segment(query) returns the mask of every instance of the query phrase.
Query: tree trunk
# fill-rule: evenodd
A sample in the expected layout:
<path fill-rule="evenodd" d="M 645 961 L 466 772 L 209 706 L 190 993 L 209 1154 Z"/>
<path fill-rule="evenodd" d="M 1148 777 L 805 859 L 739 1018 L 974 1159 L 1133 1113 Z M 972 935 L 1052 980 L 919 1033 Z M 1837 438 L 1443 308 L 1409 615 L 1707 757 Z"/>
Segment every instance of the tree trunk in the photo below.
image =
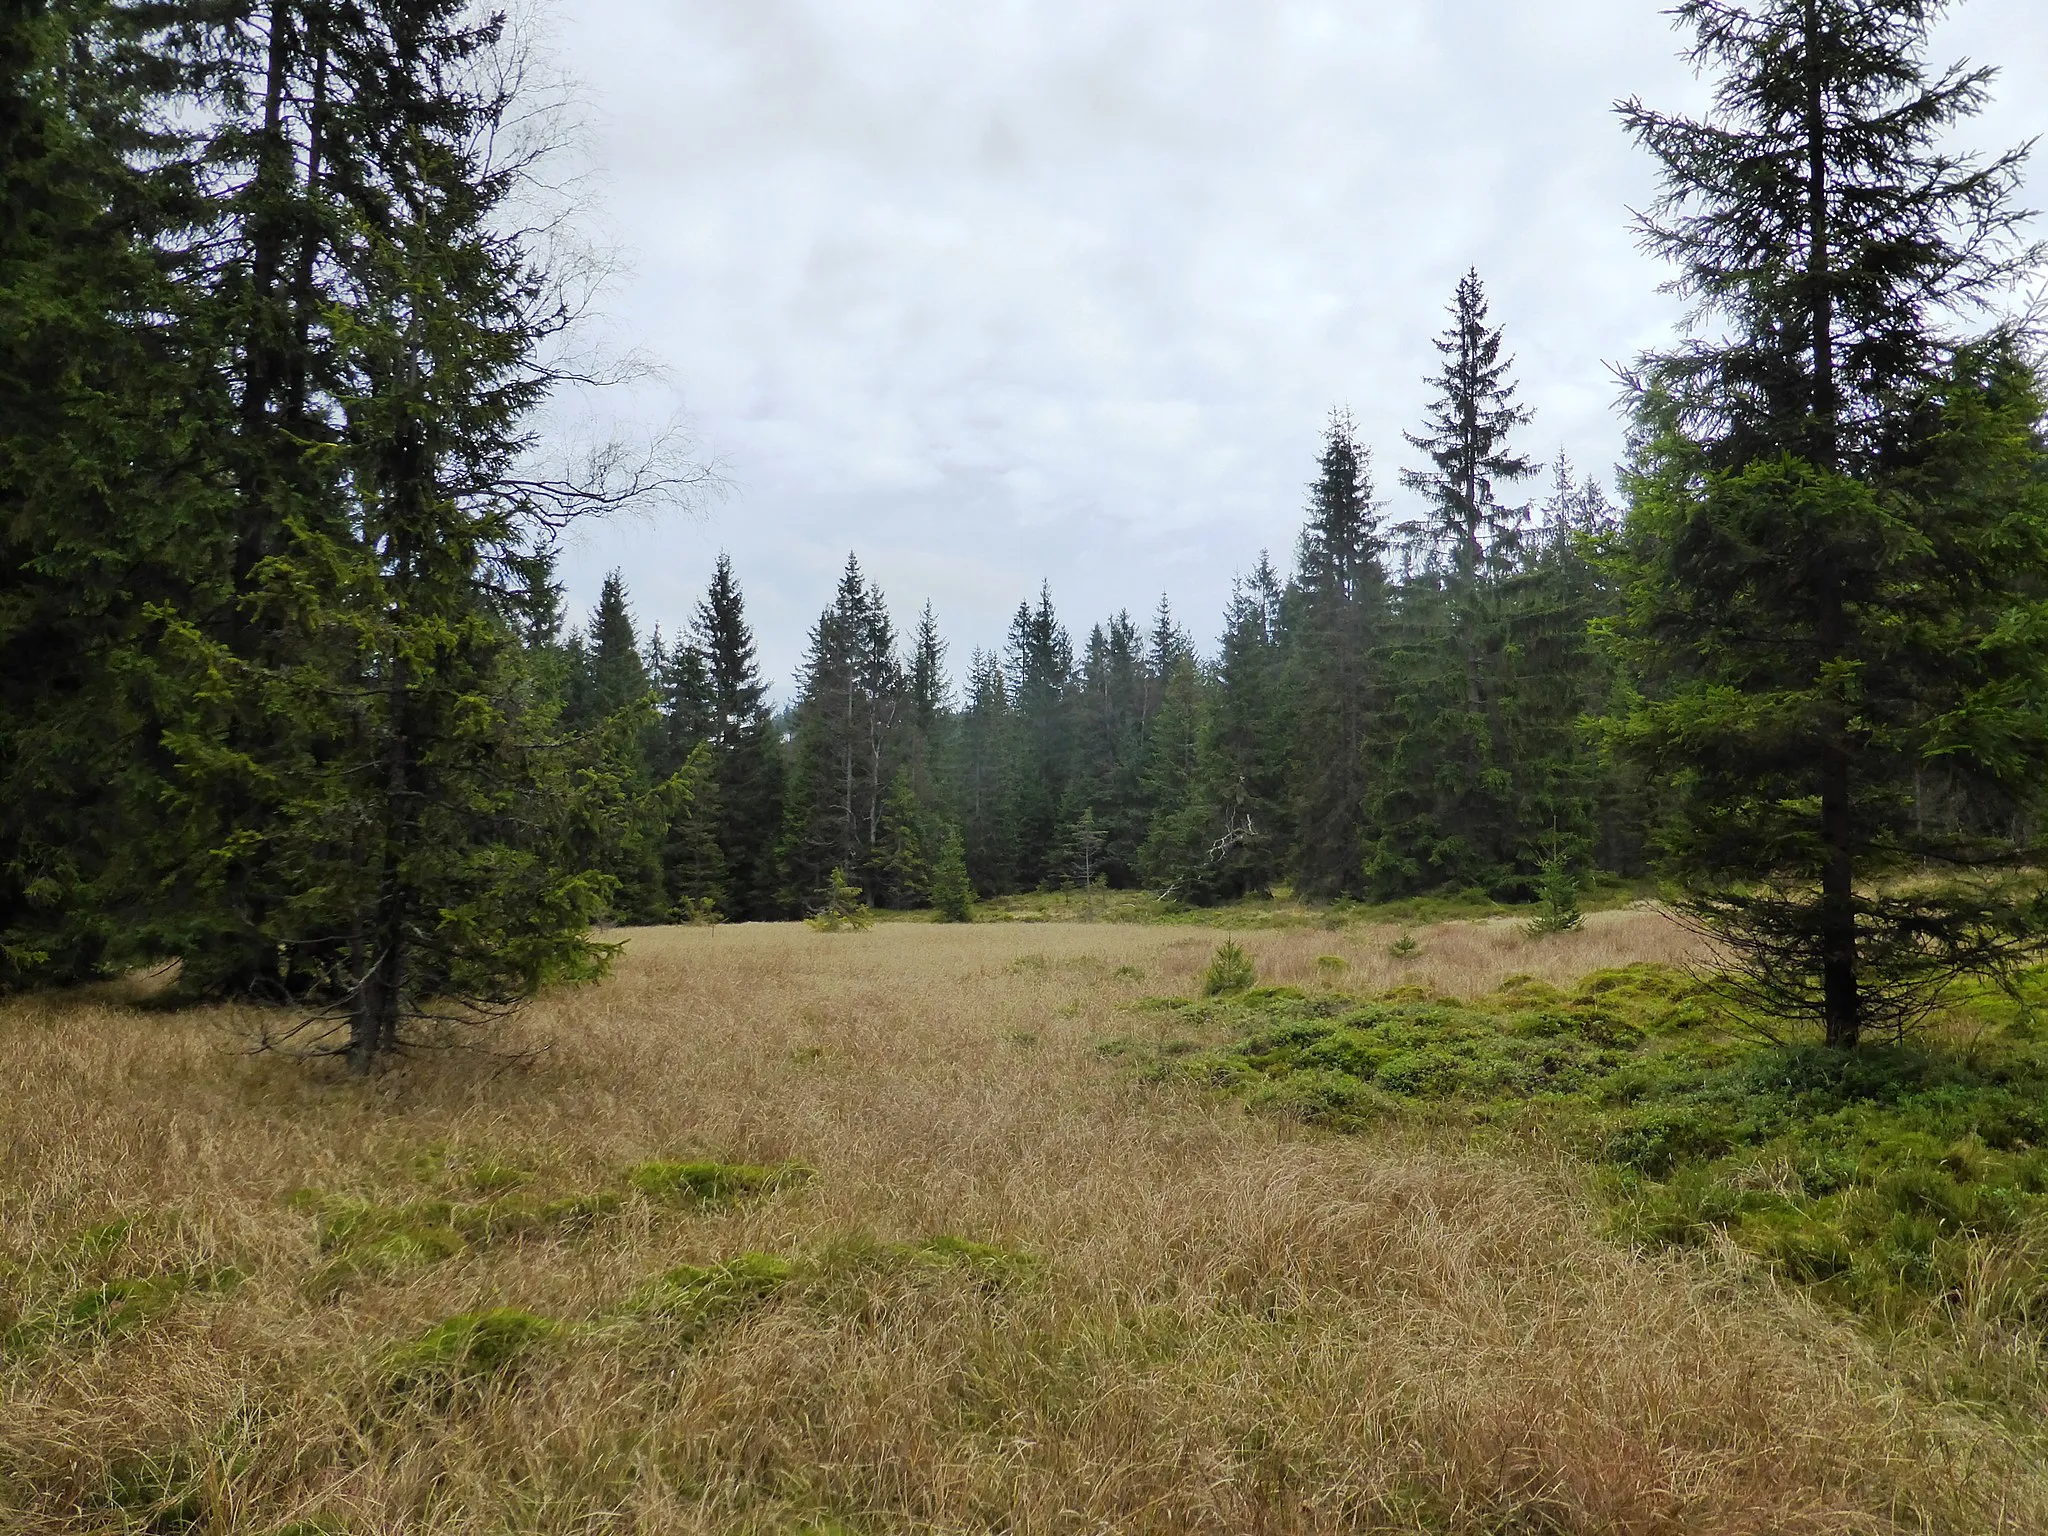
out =
<path fill-rule="evenodd" d="M 1854 829 L 1849 731 L 1844 701 L 1826 700 L 1821 721 L 1821 831 L 1824 848 L 1819 934 L 1826 1044 L 1845 1049 L 1858 1045 L 1862 1023 L 1854 895 Z M 1808 0 L 1804 15 L 1808 76 L 1806 115 L 1809 239 L 1806 271 L 1812 360 L 1812 457 L 1817 467 L 1831 474 L 1839 470 L 1838 405 L 1832 342 L 1833 317 L 1825 94 L 1818 55 L 1821 46 L 1819 6 Z M 1846 648 L 1846 612 L 1834 566 L 1825 554 L 1821 558 L 1818 631 L 1820 669 L 1840 659 Z"/>

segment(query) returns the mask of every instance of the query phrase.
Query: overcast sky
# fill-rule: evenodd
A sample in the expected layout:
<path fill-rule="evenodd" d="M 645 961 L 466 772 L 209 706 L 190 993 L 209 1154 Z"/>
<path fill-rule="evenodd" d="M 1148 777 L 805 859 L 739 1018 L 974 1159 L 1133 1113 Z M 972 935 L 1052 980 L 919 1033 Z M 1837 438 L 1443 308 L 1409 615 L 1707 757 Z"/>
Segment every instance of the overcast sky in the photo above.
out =
<path fill-rule="evenodd" d="M 645 428 L 679 411 L 730 487 L 699 514 L 623 519 L 579 532 L 563 566 L 574 614 L 586 612 L 605 570 L 622 567 L 639 617 L 671 634 L 687 619 L 720 548 L 731 553 L 778 698 L 850 549 L 881 584 L 904 625 L 931 599 L 961 671 L 971 647 L 999 645 L 1010 613 L 1046 579 L 1075 638 L 1120 606 L 1145 617 L 1163 591 L 1206 650 L 1232 582 L 1265 548 L 1288 563 L 1327 410 L 1346 403 L 1375 451 L 1378 486 L 1396 507 L 1446 301 L 1465 268 L 1479 269 L 1536 419 L 1521 446 L 1608 476 L 1621 447 L 1610 365 L 1668 337 L 1679 313 L 1630 236 L 1627 210 L 1652 194 L 1651 166 L 1619 132 L 1610 105 L 1630 92 L 1663 109 L 1702 103 L 1664 14 L 1631 0 L 581 0 L 557 13 L 560 62 L 579 81 L 592 174 L 591 220 L 624 266 L 601 300 L 604 333 L 660 363 L 661 382 L 615 393 L 605 408 Z M 2000 65 L 1996 107 L 1971 127 L 1969 143 L 1999 148 L 2048 129 L 2048 7 L 2039 0 L 1971 0 L 1941 26 L 1934 55 Z"/>

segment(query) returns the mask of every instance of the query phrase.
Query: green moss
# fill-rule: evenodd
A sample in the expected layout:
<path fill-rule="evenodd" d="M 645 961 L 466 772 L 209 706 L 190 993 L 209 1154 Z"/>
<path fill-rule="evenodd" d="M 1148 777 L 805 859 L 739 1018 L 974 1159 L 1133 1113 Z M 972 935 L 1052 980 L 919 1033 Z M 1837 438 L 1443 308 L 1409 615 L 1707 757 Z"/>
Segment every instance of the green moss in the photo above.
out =
<path fill-rule="evenodd" d="M 484 1201 L 426 1200 L 384 1203 L 302 1189 L 291 1196 L 290 1205 L 314 1217 L 316 1246 L 328 1260 L 308 1279 L 308 1291 L 317 1298 L 330 1298 L 357 1281 L 386 1279 L 408 1269 L 441 1263 L 469 1250 L 525 1237 L 580 1235 L 621 1203 L 614 1194 L 581 1195 L 545 1200 L 516 1196 Z"/>
<path fill-rule="evenodd" d="M 1482 998 L 1458 1002 L 1409 986 L 1366 999 L 1251 991 L 1198 1003 L 1151 1004 L 1236 1038 L 1173 1060 L 1132 1047 L 1152 1076 L 1239 1096 L 1251 1108 L 1346 1132 L 1396 1117 L 1449 1120 L 1482 1134 L 1545 1135 L 1601 1168 L 1617 1236 L 1653 1247 L 1731 1239 L 1788 1280 L 1887 1327 L 1957 1308 L 2028 1334 L 2048 1325 L 2048 1043 L 2006 994 L 1984 996 L 1968 1050 L 1925 1044 L 1838 1051 L 1768 1045 L 1682 970 L 1643 964 L 1592 973 L 1568 991 L 1522 975 Z"/>
<path fill-rule="evenodd" d="M 1040 1263 L 1033 1255 L 1007 1245 L 984 1243 L 946 1233 L 917 1242 L 890 1245 L 883 1251 L 907 1264 L 971 1275 L 986 1289 L 1000 1289 L 1035 1275 Z"/>
<path fill-rule="evenodd" d="M 814 1274 L 813 1296 L 831 1304 L 859 1308 L 868 1304 L 876 1292 L 923 1278 L 964 1281 L 986 1295 L 996 1295 L 1030 1283 L 1042 1270 L 1038 1257 L 1007 1244 L 976 1241 L 949 1233 L 912 1241 L 878 1242 L 863 1236 L 837 1243 L 820 1258 Z"/>
<path fill-rule="evenodd" d="M 726 1203 L 762 1195 L 805 1182 L 814 1175 L 811 1170 L 799 1164 L 750 1165 L 703 1161 L 682 1162 L 650 1161 L 629 1169 L 628 1179 L 634 1188 L 650 1198 L 698 1203 Z"/>
<path fill-rule="evenodd" d="M 26 1355 L 49 1347 L 96 1342 L 129 1333 L 169 1313 L 186 1295 L 223 1295 L 239 1286 L 245 1278 L 240 1271 L 228 1267 L 207 1269 L 179 1269 L 144 1277 L 114 1278 L 73 1290 L 32 1308 L 0 1337 L 0 1353 Z"/>
<path fill-rule="evenodd" d="M 388 1349 L 384 1358 L 388 1384 L 396 1394 L 444 1390 L 460 1383 L 480 1381 L 511 1374 L 531 1352 L 562 1332 L 560 1323 L 511 1307 L 459 1314 L 430 1329 L 416 1341 Z"/>
<path fill-rule="evenodd" d="M 762 1306 L 798 1274 L 798 1265 L 777 1256 L 763 1253 L 751 1253 L 711 1266 L 684 1265 L 671 1270 L 641 1290 L 634 1300 L 632 1310 L 677 1324 L 686 1337 L 693 1339 L 716 1324 Z"/>

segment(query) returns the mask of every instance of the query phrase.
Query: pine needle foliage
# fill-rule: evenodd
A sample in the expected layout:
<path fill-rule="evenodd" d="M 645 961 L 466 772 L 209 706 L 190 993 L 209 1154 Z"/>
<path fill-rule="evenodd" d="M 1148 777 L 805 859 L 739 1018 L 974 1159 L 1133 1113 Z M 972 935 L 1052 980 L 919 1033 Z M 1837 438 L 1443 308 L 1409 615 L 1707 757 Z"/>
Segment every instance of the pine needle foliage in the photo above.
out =
<path fill-rule="evenodd" d="M 841 868 L 833 867 L 815 908 L 806 920 L 815 929 L 825 932 L 859 931 L 872 927 L 874 915 L 858 887 L 851 882 Z"/>
<path fill-rule="evenodd" d="M 1623 103 L 1623 122 L 1659 162 L 1665 192 L 1640 223 L 1643 243 L 1678 266 L 1671 286 L 1720 326 L 1638 366 L 1630 516 L 1613 569 L 1625 587 L 1623 613 L 1609 630 L 1639 692 L 1613 732 L 1617 746 L 1668 791 L 1660 845 L 1693 913 L 1739 956 L 1745 991 L 1775 1017 L 1814 1021 L 1837 1047 L 1910 1026 L 1957 976 L 2009 968 L 2038 943 L 2037 905 L 2027 886 L 2000 875 L 2033 857 L 2023 836 L 2048 765 L 2048 616 L 2040 574 L 2048 565 L 2042 383 L 2009 332 L 1962 336 L 1960 318 L 2039 266 L 2039 252 L 2016 242 L 2022 150 L 1984 161 L 1951 150 L 1948 132 L 1983 106 L 1991 73 L 1959 66 L 1931 74 L 1923 55 L 1939 5 L 1772 0 L 1750 5 L 1686 3 L 1675 14 L 1694 34 L 1692 62 L 1716 76 L 1713 110 L 1698 121 Z"/>
<path fill-rule="evenodd" d="M 975 896 L 966 865 L 964 842 L 958 828 L 948 827 L 933 872 L 931 893 L 934 912 L 942 921 L 960 923 L 972 921 Z"/>
<path fill-rule="evenodd" d="M 1235 940 L 1227 940 L 1216 948 L 1202 978 L 1201 991 L 1204 997 L 1229 996 L 1247 991 L 1257 984 L 1256 969 L 1250 957 Z"/>

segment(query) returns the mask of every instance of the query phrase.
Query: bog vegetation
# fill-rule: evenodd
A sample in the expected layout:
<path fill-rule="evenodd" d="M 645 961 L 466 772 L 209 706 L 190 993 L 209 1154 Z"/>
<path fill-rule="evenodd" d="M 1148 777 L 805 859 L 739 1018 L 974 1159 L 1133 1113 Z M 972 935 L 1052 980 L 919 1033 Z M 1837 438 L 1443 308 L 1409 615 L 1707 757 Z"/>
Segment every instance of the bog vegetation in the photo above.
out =
<path fill-rule="evenodd" d="M 879 924 L 861 934 L 783 925 L 640 930 L 603 987 L 555 992 L 504 1028 L 529 1057 L 427 1056 L 360 1086 L 343 1073 L 235 1050 L 250 1009 L 158 1009 L 130 986 L 9 1001 L 0 1018 L 0 1527 L 20 1532 L 523 1532 L 1398 1531 L 2032 1533 L 2048 1522 L 2040 1323 L 2045 1221 L 2038 988 L 1962 1000 L 1917 1049 L 1773 1047 L 1690 978 L 1700 941 L 1659 911 L 1594 912 L 1572 933 L 1531 936 L 1516 917 L 1420 927 L 1405 959 L 1389 925 L 1268 929 L 1236 940 L 1252 984 L 1204 996 L 1218 934 L 1169 924 Z"/>
<path fill-rule="evenodd" d="M 1459 279 L 1398 471 L 1414 515 L 1389 515 L 1368 443 L 1333 414 L 1290 568 L 1259 556 L 1204 653 L 1168 608 L 1070 630 L 1043 589 L 958 686 L 933 608 L 900 636 L 884 596 L 850 557 L 785 707 L 773 708 L 729 561 L 683 627 L 643 634 L 616 575 L 583 626 L 564 627 L 555 539 L 575 516 L 702 483 L 685 465 L 601 450 L 575 475 L 535 433 L 580 302 L 545 205 L 548 118 L 508 23 L 459 0 L 200 6 L 37 0 L 2 19 L 5 221 L 0 233 L 0 986 L 76 983 L 175 958 L 182 996 L 288 1004 L 269 1044 L 375 1061 L 606 967 L 591 924 L 804 917 L 846 927 L 874 908 L 969 919 L 977 902 L 1060 887 L 1200 906 L 1287 891 L 1311 902 L 1454 896 L 1540 904 L 1540 924 L 1569 930 L 1586 882 L 1656 873 L 1722 942 L 1758 1006 L 1842 1046 L 1908 1029 L 1959 978 L 2009 972 L 2035 949 L 2038 800 L 2048 764 L 2048 495 L 2036 337 L 2001 308 L 2040 267 L 2015 200 L 2024 157 L 1957 150 L 1992 72 L 1925 62 L 1935 4 L 1780 0 L 1676 8 L 1714 101 L 1698 120 L 1624 102 L 1621 123 L 1655 161 L 1665 189 L 1637 226 L 1696 309 L 1688 334 L 1631 365 L 1619 507 L 1595 480 L 1531 454 L 1539 430 L 1476 272 Z"/>
<path fill-rule="evenodd" d="M 464 0 L 32 1 L 0 9 L 0 1449 L 0 1525 L 47 1532 L 1255 1530 L 2032 1532 L 2047 1528 L 2048 1109 L 2040 808 L 2048 773 L 2048 423 L 2038 335 L 2006 310 L 2043 265 L 2015 203 L 2024 158 L 1958 149 L 1992 74 L 1926 62 L 1933 2 L 1683 0 L 1674 10 L 1714 96 L 1699 119 L 1619 107 L 1663 181 L 1637 229 L 1695 308 L 1684 333 L 1625 373 L 1630 452 L 1614 490 L 1528 452 L 1536 425 L 1477 272 L 1461 278 L 1397 473 L 1416 515 L 1395 521 L 1353 423 L 1332 414 L 1290 568 L 1259 556 L 1205 653 L 1167 607 L 1070 631 L 1043 587 L 958 686 L 931 606 L 906 636 L 851 557 L 784 707 L 771 705 L 730 561 L 680 632 L 642 634 L 617 575 L 573 629 L 553 569 L 573 518 L 702 484 L 688 466 L 601 448 L 575 473 L 536 435 L 580 301 L 547 200 L 545 124 L 514 29 Z"/>

